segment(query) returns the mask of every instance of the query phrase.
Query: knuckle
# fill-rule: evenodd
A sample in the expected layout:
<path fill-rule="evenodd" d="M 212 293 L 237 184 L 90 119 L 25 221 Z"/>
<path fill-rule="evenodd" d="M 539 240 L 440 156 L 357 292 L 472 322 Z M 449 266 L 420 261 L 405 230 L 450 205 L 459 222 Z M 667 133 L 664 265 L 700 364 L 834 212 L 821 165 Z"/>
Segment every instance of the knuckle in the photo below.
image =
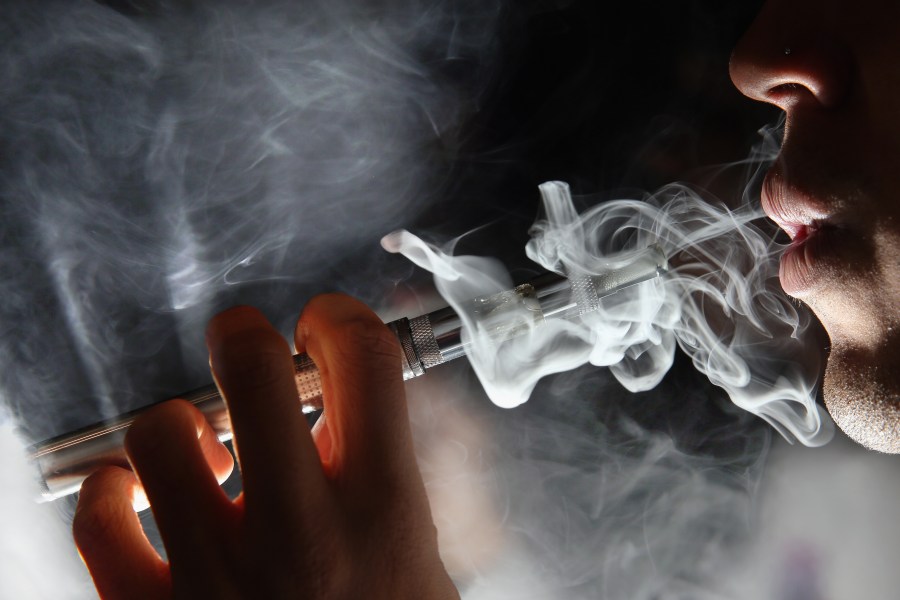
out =
<path fill-rule="evenodd" d="M 309 571 L 311 575 L 310 585 L 317 593 L 311 597 L 329 598 L 345 597 L 347 581 L 352 581 L 354 575 L 352 563 L 348 558 L 353 552 L 334 536 L 325 532 L 319 539 L 315 552 L 311 552 L 306 559 L 312 567 Z"/>
<path fill-rule="evenodd" d="M 106 514 L 97 509 L 96 505 L 84 506 L 80 506 L 75 515 L 72 524 L 73 536 L 77 545 L 81 547 L 89 546 L 101 540 L 109 537 L 110 529 L 112 529 L 111 521 Z"/>
<path fill-rule="evenodd" d="M 339 585 L 339 578 L 335 576 L 340 561 L 332 560 L 336 558 L 325 553 L 324 549 L 317 546 L 318 553 L 310 552 L 302 556 L 302 562 L 298 563 L 304 565 L 303 584 L 309 598 L 331 598 L 338 597 Z M 289 567 L 289 563 L 284 566 Z"/>
<path fill-rule="evenodd" d="M 153 407 L 144 414 L 138 417 L 129 427 L 125 436 L 125 446 L 129 454 L 133 456 L 155 456 L 162 445 L 167 444 L 169 439 L 174 437 L 181 439 L 185 434 L 189 435 L 194 426 L 194 418 L 190 411 L 192 407 L 184 400 L 172 400 Z M 162 432 L 167 434 L 161 437 Z"/>
<path fill-rule="evenodd" d="M 124 525 L 124 517 L 116 495 L 108 492 L 101 494 L 91 494 L 89 498 L 83 495 L 78 504 L 72 523 L 73 536 L 77 545 L 81 548 L 89 547 L 118 537 Z M 89 486 L 105 486 L 109 478 L 101 475 L 92 481 L 84 483 Z"/>
<path fill-rule="evenodd" d="M 154 457 L 159 444 L 159 428 L 153 420 L 144 415 L 131 424 L 126 432 L 124 445 L 128 456 L 136 466 L 144 456 Z"/>
<path fill-rule="evenodd" d="M 280 364 L 284 359 L 284 354 L 274 349 L 267 348 L 252 352 L 243 351 L 232 353 L 225 368 L 226 372 L 223 374 L 229 381 L 236 380 L 241 382 L 243 388 L 265 388 L 270 387 L 280 380 L 283 371 Z"/>
<path fill-rule="evenodd" d="M 351 359 L 371 361 L 372 359 L 399 364 L 401 356 L 401 348 L 398 340 L 386 326 L 365 320 L 352 320 L 343 324 L 339 331 L 339 346 L 347 359 Z"/>
<path fill-rule="evenodd" d="M 247 597 L 293 597 L 298 589 L 304 589 L 303 598 L 348 598 L 348 583 L 354 579 L 353 548 L 347 541 L 348 536 L 336 534 L 333 519 L 325 519 L 318 523 L 277 523 L 277 530 L 270 526 L 254 529 L 251 547 L 265 549 L 250 553 L 248 567 L 254 587 L 246 592 Z M 287 540 L 285 551 L 273 556 L 270 551 L 272 538 Z M 274 572 L 284 573 L 285 578 L 273 578 L 269 575 Z"/>
<path fill-rule="evenodd" d="M 214 356 L 213 365 L 217 377 L 223 378 L 230 382 L 240 381 L 243 387 L 258 388 L 271 386 L 280 380 L 284 373 L 284 366 L 289 361 L 290 350 L 285 340 L 276 332 L 256 332 L 244 339 L 236 339 L 222 347 Z"/>

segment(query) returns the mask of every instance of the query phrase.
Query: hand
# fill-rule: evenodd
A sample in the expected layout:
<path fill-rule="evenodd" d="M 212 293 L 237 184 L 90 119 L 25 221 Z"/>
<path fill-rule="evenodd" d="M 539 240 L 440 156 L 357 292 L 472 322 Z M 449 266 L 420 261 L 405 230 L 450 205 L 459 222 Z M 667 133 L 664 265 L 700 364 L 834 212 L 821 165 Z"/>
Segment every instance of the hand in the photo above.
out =
<path fill-rule="evenodd" d="M 213 374 L 228 405 L 243 482 L 243 494 L 232 502 L 217 484 L 232 470 L 232 459 L 197 409 L 184 401 L 171 401 L 154 408 L 131 425 L 125 446 L 136 475 L 114 466 L 95 473 L 83 485 L 73 525 L 76 542 L 102 598 L 162 598 L 447 599 L 459 597 L 439 558 L 435 530 L 413 451 L 401 373 L 401 350 L 396 339 L 370 310 L 346 296 L 331 295 L 314 298 L 301 315 L 294 334 L 297 351 L 307 352 L 320 368 L 324 393 L 325 414 L 311 433 L 300 410 L 288 345 L 256 309 L 235 307 L 213 318 L 206 336 Z M 144 536 L 131 504 L 143 489 L 150 504 L 170 560 L 167 565 Z"/>

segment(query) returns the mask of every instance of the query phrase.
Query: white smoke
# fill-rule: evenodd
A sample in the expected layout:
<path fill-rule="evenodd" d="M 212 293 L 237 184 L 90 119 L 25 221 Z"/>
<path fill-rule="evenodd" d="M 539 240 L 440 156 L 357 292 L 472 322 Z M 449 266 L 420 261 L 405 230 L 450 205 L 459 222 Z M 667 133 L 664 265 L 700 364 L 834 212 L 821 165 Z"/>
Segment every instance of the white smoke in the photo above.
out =
<path fill-rule="evenodd" d="M 408 385 L 418 452 L 439 534 L 443 558 L 466 600 L 619 600 L 759 599 L 717 593 L 724 570 L 740 568 L 741 550 L 753 534 L 752 513 L 769 439 L 767 426 L 726 402 L 722 405 L 734 413 L 725 419 L 717 407 L 723 400 L 703 377 L 690 369 L 664 381 L 659 392 L 634 395 L 623 390 L 605 370 L 587 368 L 547 378 L 538 386 L 530 402 L 513 410 L 496 409 L 476 390 L 462 363 L 441 369 Z"/>
<path fill-rule="evenodd" d="M 467 301 L 511 288 L 512 281 L 497 261 L 469 256 L 454 256 L 402 230 L 383 238 L 382 245 L 391 252 L 398 252 L 434 274 L 437 289 L 462 317 L 467 354 L 488 395 L 499 405 L 511 408 L 525 401 L 540 378 L 587 363 L 608 367 L 626 389 L 635 392 L 654 388 L 672 365 L 676 344 L 691 357 L 696 368 L 725 390 L 736 405 L 759 416 L 787 437 L 813 447 L 827 442 L 833 434 L 833 424 L 815 400 L 819 369 L 806 332 L 812 322 L 809 313 L 795 306 L 779 287 L 777 259 L 781 247 L 752 223 L 762 216 L 758 208 L 729 209 L 706 202 L 686 186 L 671 185 L 644 199 L 606 202 L 579 216 L 564 182 L 551 182 L 541 185 L 545 217 L 534 224 L 525 253 L 543 268 L 567 276 L 600 275 L 628 264 L 641 251 L 655 244 L 662 248 L 670 262 L 668 275 L 621 291 L 602 302 L 599 308 L 572 319 L 547 321 L 522 335 L 497 338 L 489 324 L 473 311 Z M 527 314 L 509 316 L 523 326 L 534 322 Z"/>
<path fill-rule="evenodd" d="M 33 599 L 55 598 L 77 600 L 92 597 L 93 588 L 89 576 L 78 558 L 69 530 L 60 514 L 60 506 L 52 504 L 39 504 L 34 501 L 40 494 L 40 487 L 25 450 L 23 441 L 16 431 L 5 410 L 0 406 L 0 451 L 3 457 L 3 467 L 0 472 L 0 517 L 3 521 L 3 534 L 0 538 L 0 598 Z"/>
<path fill-rule="evenodd" d="M 492 67 L 501 1 L 405 0 L 398 2 L 232 2 L 13 2 L 5 7 L 0 32 L 0 196 L 3 200 L 0 317 L 5 327 L 0 343 L 0 362 L 5 366 L 0 386 L 27 435 L 39 440 L 209 381 L 202 333 L 210 315 L 237 302 L 256 304 L 286 331 L 311 293 L 340 289 L 373 299 L 382 283 L 357 276 L 382 258 L 369 250 L 385 232 L 411 221 L 441 192 L 446 159 L 458 145 L 460 124 L 477 106 Z"/>

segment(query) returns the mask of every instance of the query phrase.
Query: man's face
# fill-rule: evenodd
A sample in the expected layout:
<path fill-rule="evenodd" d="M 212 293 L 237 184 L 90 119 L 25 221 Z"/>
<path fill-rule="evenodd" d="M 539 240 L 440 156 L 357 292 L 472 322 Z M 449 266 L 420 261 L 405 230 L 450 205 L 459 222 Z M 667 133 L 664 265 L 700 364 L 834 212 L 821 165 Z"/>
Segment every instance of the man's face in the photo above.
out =
<path fill-rule="evenodd" d="M 900 196 L 900 35 L 900 3 L 896 0 L 769 0 L 735 50 L 731 65 L 732 80 L 745 95 L 781 107 L 787 114 L 782 152 L 766 179 L 761 200 L 766 213 L 790 235 L 793 242 L 782 258 L 780 276 L 785 291 L 807 303 L 822 321 L 832 341 L 823 390 L 829 411 L 845 432 L 863 445 L 886 452 L 900 453 Z"/>

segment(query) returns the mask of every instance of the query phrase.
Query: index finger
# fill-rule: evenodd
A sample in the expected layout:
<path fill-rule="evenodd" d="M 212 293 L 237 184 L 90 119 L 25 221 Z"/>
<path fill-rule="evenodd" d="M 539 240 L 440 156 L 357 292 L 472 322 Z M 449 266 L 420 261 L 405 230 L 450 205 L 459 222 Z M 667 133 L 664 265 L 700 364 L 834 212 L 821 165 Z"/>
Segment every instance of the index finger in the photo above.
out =
<path fill-rule="evenodd" d="M 397 339 L 377 316 L 361 302 L 340 294 L 328 294 L 312 299 L 302 313 L 295 332 L 295 344 L 298 351 L 306 351 L 318 366 L 322 383 L 324 404 L 333 462 L 337 468 L 348 468 L 353 460 L 365 461 L 366 465 L 376 463 L 383 469 L 392 465 L 407 466 L 413 455 L 402 373 L 402 351 Z"/>

